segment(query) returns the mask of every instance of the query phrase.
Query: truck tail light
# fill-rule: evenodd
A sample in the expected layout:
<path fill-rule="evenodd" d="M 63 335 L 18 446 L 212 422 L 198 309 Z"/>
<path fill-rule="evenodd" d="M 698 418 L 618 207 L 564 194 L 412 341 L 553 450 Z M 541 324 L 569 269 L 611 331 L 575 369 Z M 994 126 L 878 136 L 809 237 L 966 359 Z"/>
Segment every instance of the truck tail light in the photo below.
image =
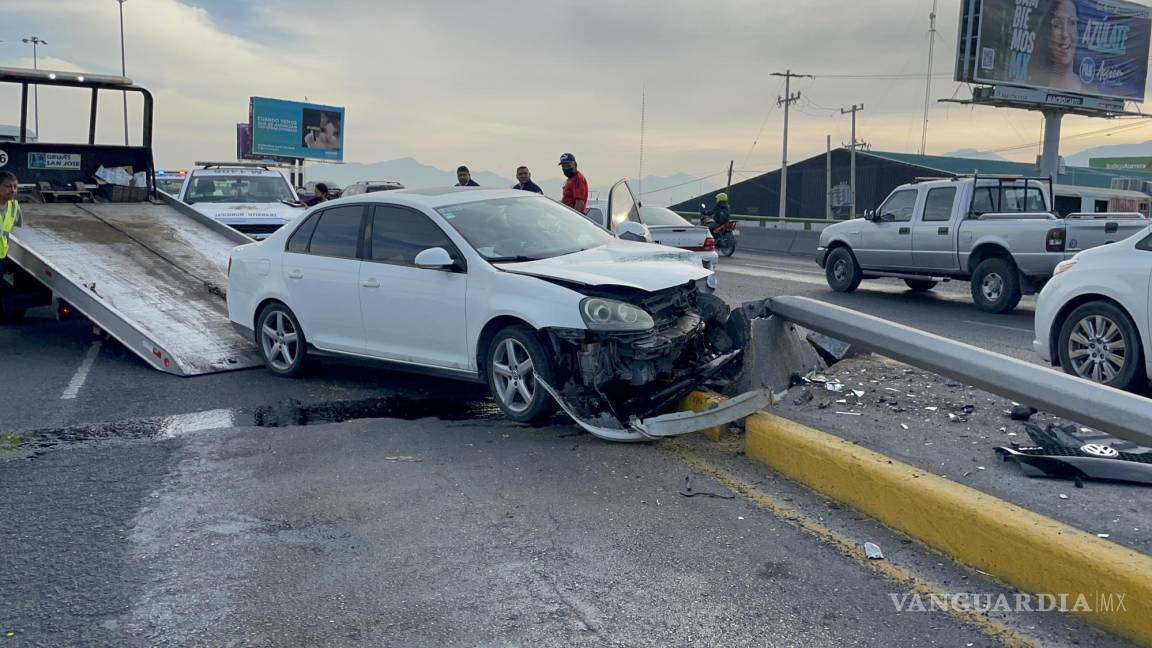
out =
<path fill-rule="evenodd" d="M 1066 248 L 1066 230 L 1063 228 L 1053 228 L 1048 231 L 1046 238 L 1046 250 L 1049 252 L 1064 252 Z"/>

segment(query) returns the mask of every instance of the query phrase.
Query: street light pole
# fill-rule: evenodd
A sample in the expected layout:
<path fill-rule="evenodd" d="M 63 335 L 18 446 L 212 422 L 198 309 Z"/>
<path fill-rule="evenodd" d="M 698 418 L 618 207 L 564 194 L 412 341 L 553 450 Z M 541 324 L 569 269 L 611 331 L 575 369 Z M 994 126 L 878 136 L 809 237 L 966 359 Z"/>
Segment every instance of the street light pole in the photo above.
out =
<path fill-rule="evenodd" d="M 122 76 L 126 77 L 125 34 L 124 36 L 123 6 L 126 0 L 116 0 L 119 4 L 120 34 L 120 42 L 122 65 Z M 126 147 L 129 144 L 128 135 L 127 93 L 123 90 L 123 112 L 124 134 L 124 143 Z"/>
<path fill-rule="evenodd" d="M 34 69 L 38 70 L 38 45 L 46 45 L 47 42 L 34 35 L 21 40 L 26 44 L 31 44 L 33 47 L 33 65 Z M 38 108 L 38 84 L 33 86 L 34 96 L 34 121 L 37 141 L 40 141 L 41 133 L 40 135 Z"/>

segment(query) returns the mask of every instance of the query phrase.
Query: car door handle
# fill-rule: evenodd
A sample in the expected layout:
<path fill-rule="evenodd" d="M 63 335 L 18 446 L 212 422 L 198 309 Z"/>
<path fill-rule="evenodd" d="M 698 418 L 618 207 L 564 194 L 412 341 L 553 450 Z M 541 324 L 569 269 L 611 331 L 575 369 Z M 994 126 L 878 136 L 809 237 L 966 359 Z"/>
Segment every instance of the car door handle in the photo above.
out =
<path fill-rule="evenodd" d="M 370 288 L 375 289 L 380 287 L 380 284 L 378 280 L 374 278 L 370 278 L 362 282 L 362 286 L 366 288 Z"/>
<path fill-rule="evenodd" d="M 910 227 L 903 227 L 899 228 L 899 234 L 901 235 L 905 235 L 910 234 L 911 230 Z"/>
<path fill-rule="evenodd" d="M 303 274 L 301 270 L 297 269 L 291 270 L 288 275 L 288 278 L 293 279 L 299 279 L 303 278 Z"/>
<path fill-rule="evenodd" d="M 947 235 L 949 232 L 949 228 L 947 227 L 939 227 L 937 231 L 938 235 Z"/>

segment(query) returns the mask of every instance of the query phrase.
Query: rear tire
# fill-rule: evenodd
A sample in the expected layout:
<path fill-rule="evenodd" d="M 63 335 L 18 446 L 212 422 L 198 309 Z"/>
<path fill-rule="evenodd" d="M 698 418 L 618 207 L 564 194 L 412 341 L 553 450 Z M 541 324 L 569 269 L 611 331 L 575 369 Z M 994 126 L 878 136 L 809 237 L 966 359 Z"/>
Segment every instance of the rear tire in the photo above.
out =
<path fill-rule="evenodd" d="M 924 292 L 932 290 L 936 286 L 938 282 L 929 280 L 925 280 L 905 279 L 904 281 L 910 290 L 917 292 Z"/>
<path fill-rule="evenodd" d="M 1148 377 L 1145 372 L 1142 344 L 1137 330 L 1131 319 L 1123 310 L 1108 302 L 1098 301 L 1081 305 L 1066 318 L 1060 330 L 1057 343 L 1060 366 L 1066 373 L 1122 390 L 1140 392 L 1148 385 Z"/>
<path fill-rule="evenodd" d="M 485 378 L 494 400 L 507 417 L 518 422 L 530 424 L 539 424 L 549 419 L 556 413 L 558 406 L 549 394 L 536 380 L 538 376 L 551 386 L 560 389 L 554 380 L 555 373 L 550 354 L 541 342 L 537 332 L 525 325 L 512 325 L 501 330 L 493 338 L 485 354 Z"/>
<path fill-rule="evenodd" d="M 736 238 L 730 233 L 725 233 L 720 239 L 715 242 L 716 249 L 719 255 L 723 257 L 731 257 L 734 253 L 736 249 Z"/>
<path fill-rule="evenodd" d="M 851 250 L 846 247 L 837 247 L 829 255 L 825 265 L 826 280 L 829 286 L 837 292 L 849 293 L 855 291 L 859 286 L 863 278 L 862 272 Z"/>
<path fill-rule="evenodd" d="M 1003 257 L 994 257 L 982 261 L 977 267 L 971 279 L 971 292 L 974 302 L 980 310 L 991 313 L 1000 314 L 1010 313 L 1018 304 L 1022 296 L 1018 269 L 1011 260 Z"/>
<path fill-rule="evenodd" d="M 307 345 L 305 336 L 297 319 L 288 307 L 281 303 L 271 303 L 262 310 L 256 321 L 256 342 L 268 370 L 279 376 L 290 377 L 298 375 L 304 363 Z"/>

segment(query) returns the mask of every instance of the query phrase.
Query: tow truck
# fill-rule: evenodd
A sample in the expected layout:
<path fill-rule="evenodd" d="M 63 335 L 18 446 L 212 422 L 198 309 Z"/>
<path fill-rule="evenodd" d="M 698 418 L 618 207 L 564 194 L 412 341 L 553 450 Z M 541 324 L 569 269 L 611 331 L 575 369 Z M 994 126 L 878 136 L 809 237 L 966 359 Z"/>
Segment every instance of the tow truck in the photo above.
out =
<path fill-rule="evenodd" d="M 0 143 L 0 168 L 17 174 L 24 225 L 11 231 L 9 257 L 16 267 L 0 278 L 0 321 L 20 320 L 29 308 L 56 305 L 58 313 L 74 309 L 157 370 L 183 377 L 263 365 L 250 342 L 232 330 L 226 311 L 227 272 L 231 249 L 253 240 L 156 189 L 152 141 L 154 99 L 150 92 L 123 77 L 56 71 L 0 68 L 0 84 L 13 84 L 19 88 L 20 138 Z M 90 106 L 87 142 L 77 143 L 30 141 L 26 135 L 31 91 L 38 86 L 69 88 L 77 95 L 88 94 Z M 99 98 L 123 92 L 143 97 L 139 145 L 105 145 L 95 143 Z M 128 167 L 147 178 L 146 187 L 90 184 L 99 168 Z"/>

